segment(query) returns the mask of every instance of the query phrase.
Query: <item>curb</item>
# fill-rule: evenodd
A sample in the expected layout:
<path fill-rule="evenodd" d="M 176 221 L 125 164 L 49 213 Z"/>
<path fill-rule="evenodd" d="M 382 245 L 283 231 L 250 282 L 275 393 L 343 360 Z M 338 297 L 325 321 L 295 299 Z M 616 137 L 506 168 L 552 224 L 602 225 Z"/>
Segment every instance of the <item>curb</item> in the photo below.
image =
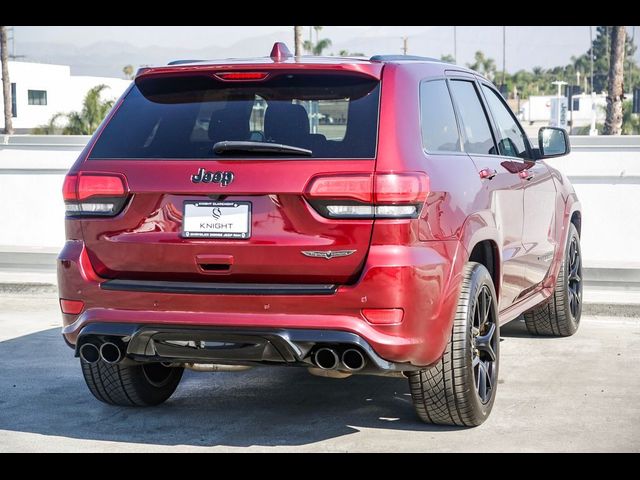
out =
<path fill-rule="evenodd" d="M 53 294 L 57 295 L 58 291 L 57 286 L 53 284 L 39 283 L 0 283 L 0 294 L 39 294 Z"/>
<path fill-rule="evenodd" d="M 623 317 L 640 318 L 640 304 L 634 303 L 625 304 L 621 303 L 584 303 L 582 313 L 592 316 L 610 316 Z"/>

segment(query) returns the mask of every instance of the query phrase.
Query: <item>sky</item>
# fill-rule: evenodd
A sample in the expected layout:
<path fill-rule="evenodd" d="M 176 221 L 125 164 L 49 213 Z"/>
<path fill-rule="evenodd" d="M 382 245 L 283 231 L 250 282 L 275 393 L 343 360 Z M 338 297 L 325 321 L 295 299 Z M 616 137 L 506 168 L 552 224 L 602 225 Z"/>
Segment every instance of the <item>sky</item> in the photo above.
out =
<path fill-rule="evenodd" d="M 78 46 L 87 46 L 95 42 L 119 40 L 141 47 L 155 46 L 193 48 L 209 44 L 228 46 L 240 40 L 251 37 L 289 29 L 289 26 L 168 26 L 15 26 L 16 38 L 20 41 L 41 41 L 61 43 L 71 43 Z"/>
<path fill-rule="evenodd" d="M 73 74 L 121 76 L 123 66 L 129 64 L 135 66 L 164 63 L 181 58 L 223 58 L 267 55 L 274 41 L 286 41 L 292 48 L 293 26 L 15 26 L 15 55 L 22 55 L 21 60 L 71 65 Z M 324 26 L 319 38 L 329 37 L 334 44 L 326 53 L 337 53 L 342 50 L 370 55 L 383 53 L 401 54 L 402 37 L 408 37 L 409 54 L 437 57 L 453 53 L 454 26 Z M 589 26 L 507 26 L 506 31 L 506 68 L 511 72 L 536 66 L 547 68 L 569 64 L 571 56 L 580 56 L 589 48 Z M 502 26 L 457 26 L 457 64 L 472 63 L 474 54 L 478 49 L 495 60 L 499 70 L 502 64 Z M 640 27 L 628 27 L 628 31 L 640 36 Z M 304 27 L 304 38 L 308 38 L 310 27 Z M 640 61 L 640 48 L 635 56 Z"/>

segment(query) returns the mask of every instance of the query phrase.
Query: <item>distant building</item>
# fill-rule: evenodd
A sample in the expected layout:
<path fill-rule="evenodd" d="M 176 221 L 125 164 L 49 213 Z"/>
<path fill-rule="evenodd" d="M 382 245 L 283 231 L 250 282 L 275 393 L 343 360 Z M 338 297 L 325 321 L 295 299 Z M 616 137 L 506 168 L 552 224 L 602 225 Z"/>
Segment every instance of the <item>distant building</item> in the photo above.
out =
<path fill-rule="evenodd" d="M 73 111 L 79 111 L 82 107 L 82 102 L 87 92 L 96 85 L 105 84 L 110 88 L 103 90 L 103 99 L 117 99 L 130 84 L 130 80 L 108 77 L 80 76 L 71 75 L 70 66 L 14 61 L 9 61 L 9 75 L 11 83 L 12 99 L 13 126 L 16 133 L 30 133 L 31 129 L 48 122 L 52 116 L 58 113 L 67 113 Z M 0 94 L 0 111 L 3 111 L 3 98 Z M 0 116 L 0 124 L 4 122 Z"/>
<path fill-rule="evenodd" d="M 593 107 L 595 111 L 596 123 L 600 124 L 604 123 L 606 114 L 606 93 L 600 93 L 595 95 L 593 99 L 590 94 L 579 94 L 573 96 L 571 102 L 568 102 L 568 119 L 572 134 L 591 125 Z M 531 96 L 526 100 L 522 100 L 518 117 L 523 123 L 526 133 L 531 136 L 536 136 L 538 127 L 550 125 L 551 116 L 551 108 L 552 100 L 556 95 L 550 95 L 548 96 Z M 626 100 L 632 100 L 634 96 L 629 93 L 624 95 Z"/>

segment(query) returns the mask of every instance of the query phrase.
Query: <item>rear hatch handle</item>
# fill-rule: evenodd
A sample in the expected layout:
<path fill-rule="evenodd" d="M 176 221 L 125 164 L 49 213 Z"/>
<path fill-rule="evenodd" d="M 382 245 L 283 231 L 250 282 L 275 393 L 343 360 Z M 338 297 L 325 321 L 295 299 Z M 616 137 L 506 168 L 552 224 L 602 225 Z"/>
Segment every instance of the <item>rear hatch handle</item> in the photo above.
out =
<path fill-rule="evenodd" d="M 195 260 L 199 270 L 203 273 L 214 274 L 229 273 L 234 262 L 234 258 L 232 255 L 220 254 L 202 254 L 200 255 L 196 255 Z"/>

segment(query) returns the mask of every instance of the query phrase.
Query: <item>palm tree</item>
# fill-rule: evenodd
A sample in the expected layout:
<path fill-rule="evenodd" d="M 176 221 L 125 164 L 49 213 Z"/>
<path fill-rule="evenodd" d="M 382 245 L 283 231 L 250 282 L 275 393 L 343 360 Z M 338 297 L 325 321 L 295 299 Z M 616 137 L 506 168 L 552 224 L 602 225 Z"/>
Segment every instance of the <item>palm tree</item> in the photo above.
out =
<path fill-rule="evenodd" d="M 36 127 L 33 131 L 34 134 L 53 134 L 61 132 L 64 135 L 89 135 L 93 134 L 114 104 L 114 100 L 102 100 L 101 97 L 102 92 L 109 87 L 103 84 L 94 87 L 88 91 L 83 101 L 83 105 L 80 112 L 58 113 L 51 118 L 47 124 Z M 58 126 L 57 121 L 64 116 L 67 120 L 67 124 L 63 127 Z"/>
<path fill-rule="evenodd" d="M 604 135 L 620 135 L 621 133 L 623 119 L 622 104 L 624 67 L 624 50 L 626 35 L 626 28 L 623 26 L 612 26 L 610 42 L 610 62 L 608 78 L 606 117 L 603 132 Z"/>
<path fill-rule="evenodd" d="M 294 26 L 294 35 L 295 55 L 296 57 L 301 56 L 303 53 L 303 44 L 302 37 L 303 33 L 302 30 L 302 26 Z"/>
<path fill-rule="evenodd" d="M 313 28 L 316 34 L 316 45 L 319 41 L 319 33 L 323 28 L 323 26 L 313 26 Z"/>
<path fill-rule="evenodd" d="M 495 61 L 491 58 L 486 57 L 482 51 L 476 51 L 474 58 L 474 62 L 466 65 L 471 69 L 475 70 L 484 75 L 491 81 L 496 70 Z"/>
<path fill-rule="evenodd" d="M 640 134 L 640 115 L 632 113 L 632 101 L 625 101 L 623 105 L 623 120 L 622 133 L 625 135 L 635 135 Z"/>
<path fill-rule="evenodd" d="M 11 87 L 8 68 L 8 58 L 7 35 L 6 26 L 0 26 L 0 50 L 2 79 L 3 99 L 4 109 L 4 133 L 8 135 L 13 134 L 12 115 L 12 110 Z"/>
<path fill-rule="evenodd" d="M 122 70 L 124 74 L 126 79 L 132 79 L 134 74 L 134 68 L 131 64 L 124 66 Z"/>
<path fill-rule="evenodd" d="M 315 44 L 308 40 L 304 41 L 303 45 L 305 50 L 306 50 L 313 54 L 318 56 L 322 55 L 323 51 L 330 47 L 332 45 L 332 41 L 327 38 L 317 41 Z"/>
<path fill-rule="evenodd" d="M 328 48 L 332 45 L 332 41 L 330 39 L 326 38 L 317 41 L 313 49 L 313 54 L 319 56 L 321 56 L 324 50 Z"/>
<path fill-rule="evenodd" d="M 303 43 L 303 46 L 304 50 L 310 53 L 312 53 L 314 48 L 314 44 L 313 42 L 309 40 L 305 40 Z"/>
<path fill-rule="evenodd" d="M 57 121 L 61 118 L 66 117 L 66 114 L 62 113 L 57 113 L 51 117 L 51 118 L 46 124 L 40 125 L 31 130 L 31 134 L 36 135 L 54 135 L 63 133 L 63 127 L 59 126 Z"/>
<path fill-rule="evenodd" d="M 83 106 L 81 112 L 72 112 L 66 115 L 68 119 L 68 123 L 63 130 L 63 134 L 68 135 L 89 135 L 93 134 L 114 104 L 114 100 L 101 100 L 102 91 L 109 88 L 107 85 L 101 84 L 90 89 L 83 100 Z"/>
<path fill-rule="evenodd" d="M 342 57 L 363 57 L 367 56 L 363 53 L 359 52 L 349 52 L 348 50 L 344 49 L 339 51 L 338 55 Z"/>

